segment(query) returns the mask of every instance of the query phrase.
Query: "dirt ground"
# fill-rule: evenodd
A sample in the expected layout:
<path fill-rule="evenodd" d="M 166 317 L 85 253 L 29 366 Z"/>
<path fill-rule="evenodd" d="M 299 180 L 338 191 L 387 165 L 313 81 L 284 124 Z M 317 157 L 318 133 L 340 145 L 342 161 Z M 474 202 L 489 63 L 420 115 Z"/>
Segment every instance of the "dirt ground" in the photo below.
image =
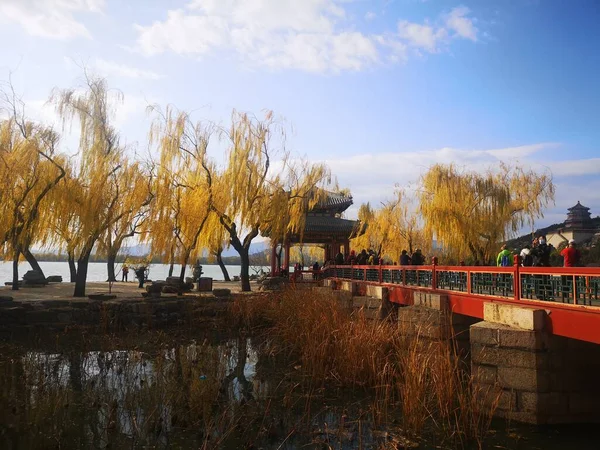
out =
<path fill-rule="evenodd" d="M 22 287 L 17 291 L 13 291 L 10 286 L 4 286 L 0 287 L 0 296 L 8 296 L 12 297 L 14 301 L 66 300 L 73 300 L 74 283 L 64 282 L 60 283 L 52 283 L 43 287 Z M 141 293 L 145 290 L 138 288 L 138 282 L 114 282 L 110 292 L 120 298 L 141 298 Z M 104 293 L 109 293 L 109 283 L 105 282 L 89 282 L 86 286 L 86 295 Z M 229 289 L 233 292 L 241 292 L 241 282 L 235 282 L 213 281 L 213 288 L 225 288 Z M 255 281 L 250 283 L 253 291 L 258 290 L 258 286 Z M 198 294 L 195 291 L 190 294 Z"/>

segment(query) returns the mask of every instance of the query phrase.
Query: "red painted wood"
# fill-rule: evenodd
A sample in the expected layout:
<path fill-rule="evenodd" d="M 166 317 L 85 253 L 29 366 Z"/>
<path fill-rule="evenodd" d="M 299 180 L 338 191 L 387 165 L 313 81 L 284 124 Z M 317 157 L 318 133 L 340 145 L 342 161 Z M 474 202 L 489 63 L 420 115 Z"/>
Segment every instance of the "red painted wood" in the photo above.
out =
<path fill-rule="evenodd" d="M 547 330 L 556 335 L 600 344 L 600 307 L 558 303 L 553 302 L 519 298 L 519 291 L 515 289 L 517 295 L 513 298 L 477 295 L 466 292 L 447 291 L 439 289 L 426 288 L 397 284 L 357 281 L 359 285 L 359 292 L 364 292 L 367 284 L 381 285 L 389 288 L 389 301 L 402 305 L 413 305 L 413 292 L 417 290 L 447 294 L 452 312 L 483 319 L 483 306 L 485 302 L 499 303 L 541 309 L 545 309 L 548 313 Z M 560 276 L 560 275 L 575 276 L 600 277 L 600 268 L 522 267 L 446 266 L 380 266 L 382 270 L 400 270 L 405 269 L 436 272 L 449 271 L 467 273 L 468 287 L 470 286 L 471 273 L 514 273 L 517 281 L 523 274 L 534 274 Z M 369 266 L 353 266 L 366 270 Z M 405 280 L 403 272 L 403 284 Z"/>

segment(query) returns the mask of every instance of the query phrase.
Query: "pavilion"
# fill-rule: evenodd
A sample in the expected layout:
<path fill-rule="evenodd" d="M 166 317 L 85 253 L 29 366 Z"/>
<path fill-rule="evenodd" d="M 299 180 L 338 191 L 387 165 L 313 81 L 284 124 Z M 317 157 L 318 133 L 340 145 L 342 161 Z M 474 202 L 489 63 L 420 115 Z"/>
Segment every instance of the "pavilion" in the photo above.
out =
<path fill-rule="evenodd" d="M 284 260 L 283 267 L 288 268 L 290 263 L 290 247 L 297 244 L 316 244 L 324 246 L 324 261 L 331 261 L 339 251 L 347 258 L 350 252 L 350 240 L 364 232 L 364 228 L 358 220 L 350 220 L 341 218 L 342 213 L 353 204 L 352 196 L 341 193 L 326 192 L 325 197 L 307 212 L 303 233 L 291 235 L 282 244 L 284 248 Z M 280 242 L 273 241 L 272 245 L 271 258 L 271 274 L 279 272 L 276 266 L 276 249 Z"/>

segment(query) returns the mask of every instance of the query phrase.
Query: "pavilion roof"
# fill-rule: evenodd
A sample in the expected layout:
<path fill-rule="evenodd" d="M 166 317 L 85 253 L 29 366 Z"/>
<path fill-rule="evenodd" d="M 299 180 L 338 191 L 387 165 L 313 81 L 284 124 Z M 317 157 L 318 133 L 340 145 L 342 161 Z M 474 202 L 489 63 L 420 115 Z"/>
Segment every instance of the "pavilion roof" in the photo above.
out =
<path fill-rule="evenodd" d="M 327 191 L 324 196 L 311 210 L 311 212 L 323 212 L 336 213 L 340 214 L 353 204 L 353 200 L 351 195 L 347 195 L 342 193 L 338 193 Z"/>

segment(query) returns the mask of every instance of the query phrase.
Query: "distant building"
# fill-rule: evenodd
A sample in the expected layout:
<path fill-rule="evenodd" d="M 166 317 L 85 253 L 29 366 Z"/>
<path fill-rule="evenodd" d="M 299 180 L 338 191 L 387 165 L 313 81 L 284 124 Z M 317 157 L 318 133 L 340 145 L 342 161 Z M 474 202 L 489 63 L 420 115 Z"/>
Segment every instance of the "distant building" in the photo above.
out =
<path fill-rule="evenodd" d="M 560 244 L 573 238 L 578 243 L 586 241 L 593 237 L 598 230 L 595 228 L 590 213 L 590 208 L 584 206 L 578 201 L 576 205 L 568 209 L 567 219 L 565 220 L 564 228 L 553 233 L 548 233 L 547 238 L 548 243 L 549 243 L 556 247 Z"/>

